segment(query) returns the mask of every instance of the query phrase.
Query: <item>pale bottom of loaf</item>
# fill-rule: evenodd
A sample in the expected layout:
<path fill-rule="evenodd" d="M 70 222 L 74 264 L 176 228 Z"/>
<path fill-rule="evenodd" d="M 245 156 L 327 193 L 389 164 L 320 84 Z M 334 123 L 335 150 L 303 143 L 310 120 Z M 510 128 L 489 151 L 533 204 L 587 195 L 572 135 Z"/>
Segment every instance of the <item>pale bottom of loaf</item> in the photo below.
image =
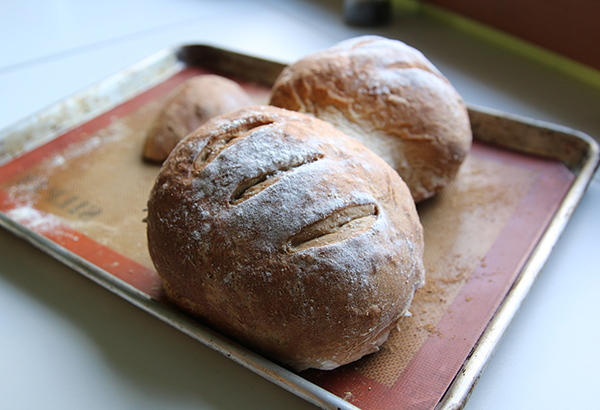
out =
<path fill-rule="evenodd" d="M 354 346 L 351 351 L 342 351 L 338 354 L 327 358 L 298 358 L 293 362 L 285 361 L 278 355 L 260 348 L 260 346 L 250 346 L 248 347 L 258 349 L 262 354 L 290 367 L 296 371 L 302 371 L 310 368 L 314 368 L 322 370 L 332 370 L 341 366 L 358 360 L 364 356 L 378 352 L 380 348 L 388 339 L 392 329 L 398 326 L 399 321 L 406 316 L 410 316 L 408 309 L 409 302 L 405 308 L 397 319 L 392 321 L 389 325 L 374 336 L 364 340 L 360 345 Z M 187 298 L 176 293 L 167 281 L 163 281 L 164 290 L 170 300 L 183 310 L 202 320 L 203 318 L 197 313 L 202 311 L 202 307 L 195 302 Z"/>

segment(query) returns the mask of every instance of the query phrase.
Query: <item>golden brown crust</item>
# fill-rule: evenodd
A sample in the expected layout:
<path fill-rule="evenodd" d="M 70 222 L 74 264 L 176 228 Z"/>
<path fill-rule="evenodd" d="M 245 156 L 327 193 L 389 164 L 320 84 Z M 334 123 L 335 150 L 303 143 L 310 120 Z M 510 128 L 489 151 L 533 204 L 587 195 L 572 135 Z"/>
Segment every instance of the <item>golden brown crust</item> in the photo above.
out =
<path fill-rule="evenodd" d="M 214 328 L 273 359 L 298 370 L 309 368 L 331 369 L 376 351 L 408 308 L 415 290 L 424 282 L 422 227 L 408 189 L 396 172 L 359 142 L 342 134 L 329 124 L 309 116 L 273 107 L 251 107 L 214 118 L 185 138 L 164 163 L 149 199 L 147 223 L 149 250 L 156 268 L 164 281 L 167 294 L 175 303 Z"/>
<path fill-rule="evenodd" d="M 149 130 L 143 150 L 143 157 L 154 162 L 163 162 L 177 143 L 192 131 L 214 116 L 239 109 L 243 107 L 253 105 L 253 101 L 240 85 L 233 81 L 217 75 L 198 75 L 185 81 L 170 93 L 163 108 Z"/>
<path fill-rule="evenodd" d="M 308 56 L 285 68 L 273 86 L 270 103 L 275 106 L 310 114 L 327 121 L 348 135 L 358 139 L 397 170 L 408 185 L 416 202 L 433 195 L 455 176 L 470 148 L 472 137 L 467 109 L 461 97 L 439 70 L 417 50 L 401 42 L 376 36 L 364 36 L 344 41 L 330 48 Z"/>

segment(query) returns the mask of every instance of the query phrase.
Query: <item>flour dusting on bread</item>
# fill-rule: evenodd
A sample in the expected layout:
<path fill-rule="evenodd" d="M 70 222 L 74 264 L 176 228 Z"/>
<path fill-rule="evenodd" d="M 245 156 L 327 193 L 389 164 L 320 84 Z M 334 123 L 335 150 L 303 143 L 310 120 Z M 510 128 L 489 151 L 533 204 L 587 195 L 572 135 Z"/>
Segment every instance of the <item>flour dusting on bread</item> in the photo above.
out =
<path fill-rule="evenodd" d="M 415 200 L 420 201 L 432 196 L 446 185 L 457 173 L 471 146 L 472 136 L 467 108 L 461 97 L 448 80 L 421 52 L 400 41 L 376 36 L 362 36 L 341 42 L 334 46 L 307 56 L 286 67 L 275 81 L 269 104 L 313 115 L 330 123 L 346 134 L 359 140 L 396 170 L 408 185 Z"/>
<path fill-rule="evenodd" d="M 416 289 L 423 285 L 423 233 L 414 202 L 407 186 L 393 169 L 359 142 L 345 135 L 326 122 L 303 114 L 274 107 L 256 106 L 215 117 L 182 140 L 163 165 L 148 203 L 148 239 L 151 256 L 169 297 L 179 306 L 212 327 L 265 355 L 296 370 L 309 368 L 332 369 L 377 351 L 391 330 L 406 313 Z"/>

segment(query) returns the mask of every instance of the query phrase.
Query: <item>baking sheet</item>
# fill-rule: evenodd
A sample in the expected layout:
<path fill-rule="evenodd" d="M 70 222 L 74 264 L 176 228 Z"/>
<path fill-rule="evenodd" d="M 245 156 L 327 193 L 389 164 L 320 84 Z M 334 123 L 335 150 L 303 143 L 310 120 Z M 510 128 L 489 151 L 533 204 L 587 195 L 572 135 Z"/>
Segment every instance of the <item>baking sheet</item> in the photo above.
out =
<path fill-rule="evenodd" d="M 82 93 L 0 133 L 0 223 L 102 285 L 264 377 L 323 408 L 385 409 L 390 408 L 451 408 L 462 405 L 527 292 L 589 182 L 598 161 L 598 148 L 591 138 L 571 130 L 496 113 L 479 107 L 471 107 L 470 113 L 476 141 L 457 178 L 437 196 L 417 206 L 425 231 L 427 285 L 416 293 L 409 318 L 404 320 L 379 352 L 333 371 L 308 371 L 296 374 L 245 349 L 180 313 L 167 302 L 147 252 L 143 220 L 146 201 L 159 167 L 142 160 L 141 153 L 145 133 L 169 91 L 191 76 L 214 72 L 236 80 L 260 103 L 266 103 L 270 86 L 284 65 L 205 46 L 187 46 L 160 53 Z"/>

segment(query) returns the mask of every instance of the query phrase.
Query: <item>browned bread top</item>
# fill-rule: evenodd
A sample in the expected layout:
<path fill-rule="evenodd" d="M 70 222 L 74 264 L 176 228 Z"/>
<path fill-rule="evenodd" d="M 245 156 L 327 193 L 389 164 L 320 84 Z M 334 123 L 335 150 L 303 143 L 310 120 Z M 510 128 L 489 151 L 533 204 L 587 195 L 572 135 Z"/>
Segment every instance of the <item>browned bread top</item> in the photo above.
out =
<path fill-rule="evenodd" d="M 358 139 L 397 170 L 408 185 L 416 202 L 432 196 L 455 176 L 471 146 L 472 136 L 466 105 L 456 90 L 435 66 L 419 51 L 399 41 L 376 36 L 363 36 L 344 41 L 332 47 L 305 57 L 285 68 L 274 84 L 270 101 L 271 105 L 310 114 L 329 122 L 348 135 Z"/>
<path fill-rule="evenodd" d="M 168 97 L 163 108 L 152 125 L 147 135 L 143 151 L 143 157 L 151 161 L 160 162 L 164 161 L 176 144 L 192 131 L 214 116 L 255 104 L 252 99 L 241 86 L 232 80 L 216 75 L 208 74 L 193 77 L 185 81 L 172 91 Z"/>
<path fill-rule="evenodd" d="M 377 351 L 399 319 L 405 315 L 415 291 L 424 281 L 422 228 L 410 192 L 396 172 L 359 142 L 346 136 L 327 123 L 309 116 L 273 107 L 250 107 L 214 118 L 185 138 L 164 163 L 150 196 L 148 207 L 148 242 L 151 256 L 169 297 L 179 306 L 225 334 L 296 370 L 310 368 L 331 369 Z"/>

